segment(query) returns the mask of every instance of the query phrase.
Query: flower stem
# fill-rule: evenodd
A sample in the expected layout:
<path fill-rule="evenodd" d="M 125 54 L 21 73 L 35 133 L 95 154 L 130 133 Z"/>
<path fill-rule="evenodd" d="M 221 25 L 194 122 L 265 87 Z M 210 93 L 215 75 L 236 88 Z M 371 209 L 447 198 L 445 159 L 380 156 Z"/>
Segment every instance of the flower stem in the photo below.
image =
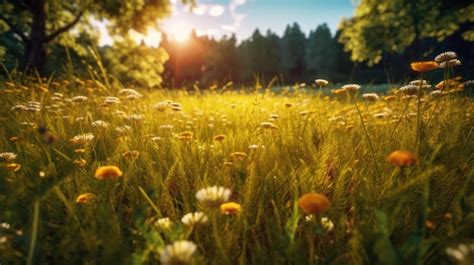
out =
<path fill-rule="evenodd" d="M 371 142 L 369 135 L 364 122 L 362 114 L 353 96 L 351 94 L 350 98 L 351 96 L 352 101 L 355 106 L 358 113 L 360 117 L 362 126 L 368 142 L 372 158 L 374 165 L 375 172 L 378 179 L 380 179 L 380 175 L 379 172 L 375 155 L 374 149 Z"/>

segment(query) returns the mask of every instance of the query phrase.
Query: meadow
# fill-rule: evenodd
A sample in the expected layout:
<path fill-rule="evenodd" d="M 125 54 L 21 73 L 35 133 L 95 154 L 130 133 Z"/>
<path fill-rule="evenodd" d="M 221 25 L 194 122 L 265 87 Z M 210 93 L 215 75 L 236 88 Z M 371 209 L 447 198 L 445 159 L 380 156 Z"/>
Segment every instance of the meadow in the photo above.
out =
<path fill-rule="evenodd" d="M 366 93 L 365 87 L 351 84 L 340 87 L 320 81 L 314 84 L 280 89 L 277 94 L 272 88 L 259 85 L 245 90 L 231 85 L 195 90 L 126 88 L 93 80 L 73 78 L 63 79 L 26 78 L 0 83 L 0 264 L 215 264 L 472 264 L 474 249 L 474 162 L 474 102 L 468 95 L 473 83 L 455 75 L 456 68 L 449 66 L 435 71 L 444 71 L 445 80 L 430 80 L 430 71 L 423 69 L 421 74 L 425 80 L 394 86 L 384 94 Z"/>

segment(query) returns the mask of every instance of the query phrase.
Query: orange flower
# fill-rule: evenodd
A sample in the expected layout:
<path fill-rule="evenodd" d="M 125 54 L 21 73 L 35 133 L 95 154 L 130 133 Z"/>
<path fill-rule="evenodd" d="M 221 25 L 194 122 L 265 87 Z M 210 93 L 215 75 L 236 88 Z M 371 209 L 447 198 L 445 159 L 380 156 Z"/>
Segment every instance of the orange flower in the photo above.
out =
<path fill-rule="evenodd" d="M 115 179 L 123 175 L 122 171 L 117 167 L 115 166 L 102 166 L 97 169 L 95 173 L 95 177 L 100 180 L 113 179 Z"/>
<path fill-rule="evenodd" d="M 6 168 L 11 171 L 16 172 L 21 168 L 21 165 L 17 163 L 10 163 L 6 165 Z"/>
<path fill-rule="evenodd" d="M 134 159 L 138 158 L 140 154 L 139 151 L 127 151 L 122 154 L 123 158 L 128 159 Z"/>
<path fill-rule="evenodd" d="M 241 205 L 237 203 L 233 202 L 229 202 L 221 204 L 220 209 L 222 214 L 229 215 L 235 215 L 241 212 Z"/>
<path fill-rule="evenodd" d="M 341 95 L 346 94 L 346 90 L 344 89 L 335 89 L 337 90 L 333 90 L 332 92 L 337 95 Z"/>
<path fill-rule="evenodd" d="M 230 157 L 237 159 L 243 159 L 248 155 L 244 152 L 234 152 L 230 154 Z"/>
<path fill-rule="evenodd" d="M 412 70 L 419 72 L 424 72 L 434 70 L 432 69 L 437 69 L 439 65 L 434 61 L 424 61 L 420 62 L 415 62 L 411 63 L 411 66 Z"/>
<path fill-rule="evenodd" d="M 77 159 L 72 162 L 76 165 L 76 166 L 81 167 L 85 166 L 87 163 L 87 161 L 83 159 Z"/>
<path fill-rule="evenodd" d="M 83 193 L 85 194 L 80 194 L 76 199 L 76 203 L 80 204 L 84 204 L 89 202 L 93 200 L 95 197 L 96 196 L 92 193 Z"/>
<path fill-rule="evenodd" d="M 218 141 L 222 141 L 227 137 L 224 135 L 218 135 L 214 137 L 213 140 Z"/>
<path fill-rule="evenodd" d="M 409 166 L 413 165 L 417 163 L 417 159 L 415 155 L 412 152 L 404 150 L 398 150 L 393 152 L 387 157 L 387 161 L 392 164 L 399 167 Z"/>
<path fill-rule="evenodd" d="M 311 192 L 313 193 L 307 193 L 301 196 L 298 201 L 298 204 L 302 211 L 308 214 L 310 214 L 317 213 L 315 214 L 321 213 L 325 211 L 329 208 L 331 204 L 329 200 L 325 195 L 318 193 L 317 193 Z"/>
<path fill-rule="evenodd" d="M 192 132 L 186 131 L 181 133 L 180 133 L 178 137 L 179 140 L 188 141 L 193 139 L 194 135 Z"/>

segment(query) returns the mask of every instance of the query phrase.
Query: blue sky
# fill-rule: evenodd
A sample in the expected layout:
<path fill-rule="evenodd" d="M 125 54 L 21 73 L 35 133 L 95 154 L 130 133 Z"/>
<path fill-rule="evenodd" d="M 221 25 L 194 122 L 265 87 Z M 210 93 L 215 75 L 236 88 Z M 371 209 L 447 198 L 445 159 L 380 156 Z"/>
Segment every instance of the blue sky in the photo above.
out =
<path fill-rule="evenodd" d="M 198 8 L 191 12 L 185 7 L 178 2 L 174 1 L 174 6 L 175 14 L 163 22 L 165 30 L 168 30 L 167 25 L 181 21 L 197 27 L 200 32 L 205 32 L 215 36 L 221 36 L 235 32 L 239 40 L 249 37 L 256 27 L 265 32 L 268 28 L 280 35 L 282 34 L 287 24 L 297 22 L 306 33 L 315 28 L 320 24 L 327 23 L 333 32 L 336 30 L 341 17 L 348 17 L 352 16 L 355 6 L 354 0 L 197 0 Z"/>
<path fill-rule="evenodd" d="M 235 33 L 239 41 L 248 38 L 257 27 L 263 34 L 269 29 L 281 36 L 286 26 L 296 21 L 307 35 L 311 30 L 326 22 L 334 33 L 342 17 L 351 17 L 356 6 L 356 0 L 196 0 L 198 6 L 192 10 L 187 6 L 183 6 L 179 0 L 172 0 L 173 14 L 169 17 L 157 22 L 170 37 L 184 42 L 192 29 L 196 30 L 198 35 L 208 35 L 217 38 Z M 155 30 L 150 30 L 147 36 L 133 36 L 137 41 L 142 39 L 151 46 L 155 46 L 161 38 L 161 33 Z M 103 44 L 110 42 L 105 36 L 102 41 Z M 97 27 L 105 28 L 104 24 Z"/>

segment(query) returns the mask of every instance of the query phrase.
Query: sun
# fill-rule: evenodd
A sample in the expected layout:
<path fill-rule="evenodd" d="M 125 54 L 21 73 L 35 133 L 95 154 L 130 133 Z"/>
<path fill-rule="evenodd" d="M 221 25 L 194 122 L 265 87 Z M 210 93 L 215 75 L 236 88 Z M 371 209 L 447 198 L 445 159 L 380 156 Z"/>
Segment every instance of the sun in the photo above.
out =
<path fill-rule="evenodd" d="M 169 26 L 167 31 L 172 37 L 176 41 L 181 43 L 186 42 L 189 38 L 192 31 L 192 26 L 189 24 L 185 22 L 181 21 L 176 23 Z"/>

